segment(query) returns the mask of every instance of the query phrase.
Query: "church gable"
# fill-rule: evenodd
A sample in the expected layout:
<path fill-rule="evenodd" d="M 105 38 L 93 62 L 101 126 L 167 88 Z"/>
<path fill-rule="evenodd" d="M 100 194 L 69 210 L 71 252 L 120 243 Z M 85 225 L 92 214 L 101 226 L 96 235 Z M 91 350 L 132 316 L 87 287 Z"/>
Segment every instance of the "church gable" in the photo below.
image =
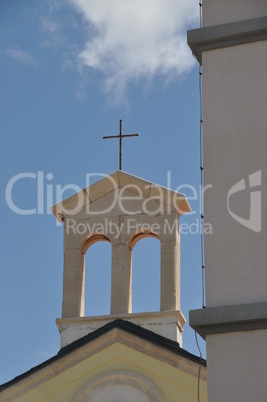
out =
<path fill-rule="evenodd" d="M 123 187 L 119 187 L 104 195 L 96 200 L 84 205 L 78 212 L 68 216 L 77 219 L 83 219 L 90 218 L 93 216 L 102 216 L 131 215 L 136 215 L 141 213 L 146 214 L 177 212 L 176 207 L 172 205 L 171 201 L 168 206 L 159 186 L 157 194 L 155 189 L 154 192 L 154 196 L 144 197 L 141 192 L 138 193 L 136 189 L 130 185 Z M 66 215 L 65 219 L 69 217 Z"/>
<path fill-rule="evenodd" d="M 80 191 L 64 200 L 51 207 L 52 211 L 60 222 L 64 221 L 66 217 L 76 215 L 80 210 L 86 211 L 89 217 L 91 212 L 102 211 L 100 202 L 104 207 L 105 201 L 98 201 L 102 198 L 110 194 L 109 201 L 109 212 L 112 212 L 112 208 L 116 206 L 120 208 L 120 212 L 128 211 L 131 213 L 139 209 L 134 204 L 147 199 L 145 205 L 155 202 L 168 206 L 168 211 L 176 211 L 179 216 L 185 212 L 190 212 L 190 207 L 185 195 L 129 174 L 122 171 L 116 171 Z M 134 194 L 128 194 L 131 201 L 127 199 L 126 190 Z M 145 211 L 142 212 L 150 213 Z"/>
<path fill-rule="evenodd" d="M 172 401 L 172 395 L 179 395 L 183 401 L 195 401 L 197 389 L 195 385 L 200 363 L 198 358 L 180 348 L 178 344 L 135 325 L 121 320 L 117 320 L 109 324 L 64 348 L 53 358 L 1 387 L 0 392 L 1 401 L 9 401 L 14 400 L 21 402 L 42 400 L 55 402 L 59 400 L 81 402 L 87 400 L 105 402 L 108 395 L 117 397 L 116 401 L 122 401 L 123 392 L 129 387 L 130 401 L 139 400 L 143 402 L 149 402 Z M 206 366 L 202 366 L 202 381 L 205 381 Z M 203 395 L 205 397 L 205 387 L 202 383 Z"/>

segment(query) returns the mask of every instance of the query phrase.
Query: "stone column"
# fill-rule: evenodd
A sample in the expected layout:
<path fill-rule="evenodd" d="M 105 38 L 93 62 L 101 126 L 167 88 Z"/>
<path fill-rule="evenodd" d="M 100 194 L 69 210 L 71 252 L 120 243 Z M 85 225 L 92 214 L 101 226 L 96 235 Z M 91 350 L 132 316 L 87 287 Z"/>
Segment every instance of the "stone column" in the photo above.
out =
<path fill-rule="evenodd" d="M 161 311 L 170 310 L 180 310 L 180 270 L 179 259 L 178 246 L 176 241 L 162 241 L 161 244 L 161 298 L 160 307 Z"/>
<path fill-rule="evenodd" d="M 62 317 L 79 317 L 84 315 L 84 283 L 85 279 L 84 266 L 84 257 L 79 249 L 74 249 L 70 250 L 65 250 L 64 257 L 64 269 L 63 292 L 63 296 Z"/>
<path fill-rule="evenodd" d="M 132 286 L 131 279 L 132 275 L 131 273 L 132 269 L 131 254 L 127 244 L 121 244 L 117 245 L 112 245 L 112 269 L 111 292 L 111 314 L 128 313 L 132 313 Z"/>

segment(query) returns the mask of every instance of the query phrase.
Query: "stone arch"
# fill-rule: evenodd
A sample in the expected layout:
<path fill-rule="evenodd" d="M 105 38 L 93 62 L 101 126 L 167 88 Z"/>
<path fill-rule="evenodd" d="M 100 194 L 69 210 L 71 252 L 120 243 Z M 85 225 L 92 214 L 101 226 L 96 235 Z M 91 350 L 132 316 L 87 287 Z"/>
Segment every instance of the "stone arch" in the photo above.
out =
<path fill-rule="evenodd" d="M 84 238 L 81 243 L 80 248 L 82 255 L 85 255 L 90 246 L 99 241 L 111 242 L 109 238 L 105 235 L 101 233 L 94 233 Z"/>
<path fill-rule="evenodd" d="M 131 402 L 164 402 L 164 400 L 157 388 L 151 382 L 141 375 L 135 373 L 124 371 L 118 371 L 114 372 L 106 373 L 92 380 L 83 387 L 78 393 L 74 399 L 74 402 L 108 402 L 112 401 L 123 402 L 125 401 L 125 395 L 127 395 L 127 400 Z"/>
<path fill-rule="evenodd" d="M 155 238 L 160 241 L 160 239 L 158 235 L 154 232 L 149 229 L 147 230 L 137 231 L 132 234 L 129 238 L 128 245 L 130 251 L 132 251 L 137 242 L 141 240 L 142 239 L 150 237 Z"/>

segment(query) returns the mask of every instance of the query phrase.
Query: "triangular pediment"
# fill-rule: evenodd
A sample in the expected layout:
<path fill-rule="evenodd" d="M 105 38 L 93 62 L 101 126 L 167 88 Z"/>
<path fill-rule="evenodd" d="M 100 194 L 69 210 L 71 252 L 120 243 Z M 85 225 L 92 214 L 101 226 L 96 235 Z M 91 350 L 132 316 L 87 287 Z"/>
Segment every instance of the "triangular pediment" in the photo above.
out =
<path fill-rule="evenodd" d="M 202 364 L 201 378 L 204 386 L 206 379 L 206 362 L 198 357 L 179 347 L 179 344 L 129 322 L 121 320 L 116 320 L 60 350 L 58 354 L 7 383 L 0 386 L 0 400 L 7 402 L 15 400 L 20 401 L 33 401 L 41 399 L 55 401 L 62 400 L 66 401 L 81 400 L 74 398 L 93 382 L 115 373 L 126 375 L 131 373 L 139 378 L 147 379 L 157 387 L 161 386 L 163 392 L 164 400 L 169 400 L 170 387 L 175 379 L 173 395 L 184 393 L 184 399 L 194 401 L 195 397 L 187 398 L 195 387 L 195 383 L 199 370 L 199 364 Z M 189 391 L 183 391 L 185 380 L 190 386 Z"/>
<path fill-rule="evenodd" d="M 140 202 L 140 199 L 150 199 L 154 201 L 168 206 L 171 208 L 176 210 L 179 216 L 186 212 L 190 212 L 190 205 L 185 195 L 154 183 L 122 171 L 116 171 L 106 176 L 100 180 L 84 188 L 80 191 L 56 204 L 50 208 L 59 221 L 63 222 L 65 217 L 77 214 L 82 209 L 88 205 L 96 202 L 103 197 L 119 189 L 124 189 L 136 195 L 136 196 Z"/>

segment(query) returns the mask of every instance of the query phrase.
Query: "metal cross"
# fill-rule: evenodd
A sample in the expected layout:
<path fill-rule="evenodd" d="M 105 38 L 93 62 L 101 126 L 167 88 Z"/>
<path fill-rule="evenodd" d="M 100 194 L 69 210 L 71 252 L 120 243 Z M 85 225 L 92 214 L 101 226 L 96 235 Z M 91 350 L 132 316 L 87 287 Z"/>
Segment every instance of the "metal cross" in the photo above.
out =
<path fill-rule="evenodd" d="M 122 138 L 129 137 L 133 137 L 141 135 L 139 133 L 133 134 L 123 134 L 122 131 L 122 119 L 120 119 L 120 131 L 119 135 L 109 136 L 104 136 L 103 139 L 106 139 L 119 138 L 119 170 L 122 170 Z"/>

